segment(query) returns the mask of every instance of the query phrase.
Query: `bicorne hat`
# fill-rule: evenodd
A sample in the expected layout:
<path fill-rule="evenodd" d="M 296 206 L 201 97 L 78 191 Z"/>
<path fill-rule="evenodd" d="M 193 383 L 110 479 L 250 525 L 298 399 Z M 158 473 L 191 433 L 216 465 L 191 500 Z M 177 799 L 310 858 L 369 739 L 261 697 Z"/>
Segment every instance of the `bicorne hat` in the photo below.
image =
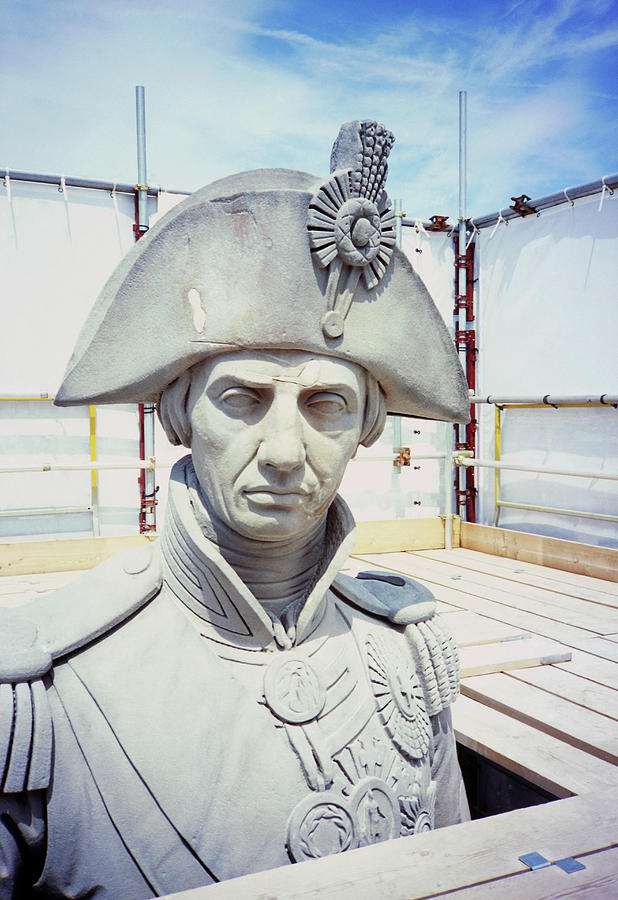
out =
<path fill-rule="evenodd" d="M 395 245 L 394 216 L 383 187 L 393 135 L 374 121 L 344 124 L 332 152 L 329 179 L 283 169 L 265 169 L 238 174 L 207 185 L 176 206 L 147 232 L 119 265 L 100 294 L 81 333 L 55 401 L 59 406 L 92 403 L 156 402 L 165 388 L 188 368 L 215 354 L 237 350 L 298 349 L 352 361 L 372 372 L 385 393 L 388 412 L 458 422 L 469 420 L 468 390 L 453 342 L 428 292 L 403 253 Z"/>

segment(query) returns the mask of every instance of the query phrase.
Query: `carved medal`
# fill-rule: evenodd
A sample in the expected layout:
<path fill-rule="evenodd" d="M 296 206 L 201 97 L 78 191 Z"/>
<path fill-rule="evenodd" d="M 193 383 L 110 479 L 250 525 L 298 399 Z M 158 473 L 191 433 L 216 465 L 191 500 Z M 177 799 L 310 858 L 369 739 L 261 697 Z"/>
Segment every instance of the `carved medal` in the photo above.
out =
<path fill-rule="evenodd" d="M 435 818 L 436 781 L 431 781 L 425 795 L 417 784 L 411 797 L 400 797 L 400 803 L 402 818 L 402 835 L 408 835 L 433 830 Z"/>
<path fill-rule="evenodd" d="M 288 824 L 287 845 L 288 853 L 295 862 L 321 857 L 347 850 L 357 846 L 357 839 L 354 821 L 347 801 L 343 798 L 326 791 L 310 795 L 299 802 L 291 814 Z"/>
<path fill-rule="evenodd" d="M 363 846 L 394 838 L 399 836 L 401 827 L 401 816 L 398 801 L 394 793 L 382 779 L 375 777 L 370 777 L 362 780 L 357 786 L 351 798 L 351 803 L 357 827 L 358 839 L 358 845 Z"/>
<path fill-rule="evenodd" d="M 269 664 L 264 676 L 264 697 L 269 708 L 282 721 L 293 724 L 306 723 L 316 718 L 324 706 L 326 698 L 326 691 L 313 667 L 303 659 L 284 657 Z"/>
<path fill-rule="evenodd" d="M 431 730 L 422 689 L 411 661 L 405 659 L 398 645 L 393 641 L 386 642 L 371 633 L 366 641 L 369 674 L 380 718 L 389 736 L 401 752 L 410 759 L 420 759 L 427 753 Z"/>

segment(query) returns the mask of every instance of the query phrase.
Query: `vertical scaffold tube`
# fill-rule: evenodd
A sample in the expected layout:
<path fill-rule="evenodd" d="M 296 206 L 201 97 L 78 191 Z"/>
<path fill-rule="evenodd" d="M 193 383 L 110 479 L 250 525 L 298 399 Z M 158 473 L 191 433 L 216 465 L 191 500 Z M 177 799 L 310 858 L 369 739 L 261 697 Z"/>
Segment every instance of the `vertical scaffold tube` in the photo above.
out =
<path fill-rule="evenodd" d="M 138 183 L 136 187 L 137 199 L 137 210 L 135 236 L 137 241 L 148 229 L 148 195 L 146 149 L 145 100 L 144 86 L 138 85 L 136 89 L 136 127 Z M 139 477 L 140 493 L 140 532 L 156 531 L 156 476 L 154 471 L 142 470 Z M 155 456 L 155 407 L 151 404 L 140 404 L 139 413 L 140 444 L 141 458 L 147 459 Z"/>
<path fill-rule="evenodd" d="M 466 255 L 466 237 L 467 173 L 467 95 L 465 91 L 459 91 L 459 196 L 457 252 L 460 259 Z M 466 269 L 458 264 L 456 268 L 457 274 L 457 287 L 458 297 L 466 296 Z M 455 305 L 457 311 L 455 325 L 456 332 L 466 329 L 466 317 L 463 313 L 459 302 Z M 454 426 L 457 430 L 457 446 L 463 446 L 466 442 L 466 431 L 464 425 Z M 465 492 L 466 486 L 466 470 L 460 469 L 457 473 L 459 491 Z M 463 348 L 458 344 L 462 366 L 467 373 L 467 344 Z"/>

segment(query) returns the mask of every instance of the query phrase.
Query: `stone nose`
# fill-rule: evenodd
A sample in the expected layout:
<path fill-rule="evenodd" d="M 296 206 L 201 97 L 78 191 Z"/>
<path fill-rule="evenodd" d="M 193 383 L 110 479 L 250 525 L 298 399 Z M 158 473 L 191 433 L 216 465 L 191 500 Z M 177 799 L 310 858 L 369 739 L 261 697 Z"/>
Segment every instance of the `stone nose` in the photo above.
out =
<path fill-rule="evenodd" d="M 269 412 L 262 421 L 263 432 L 258 454 L 258 461 L 262 464 L 283 471 L 292 471 L 303 466 L 306 458 L 302 419 L 294 397 L 284 397 L 275 399 Z"/>

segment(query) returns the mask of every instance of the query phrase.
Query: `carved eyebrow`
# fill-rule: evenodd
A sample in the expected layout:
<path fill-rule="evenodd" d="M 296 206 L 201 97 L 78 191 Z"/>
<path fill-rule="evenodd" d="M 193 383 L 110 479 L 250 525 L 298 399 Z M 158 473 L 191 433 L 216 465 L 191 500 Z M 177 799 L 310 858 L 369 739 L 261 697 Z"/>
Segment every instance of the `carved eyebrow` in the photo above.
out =
<path fill-rule="evenodd" d="M 207 390 L 217 392 L 236 386 L 257 389 L 272 388 L 275 383 L 290 383 L 297 384 L 304 394 L 318 392 L 342 393 L 347 397 L 355 394 L 354 387 L 335 379 L 331 381 L 327 378 L 310 386 L 302 385 L 298 377 L 275 375 L 269 376 L 256 374 L 244 375 L 231 373 L 220 375 L 208 386 Z"/>

